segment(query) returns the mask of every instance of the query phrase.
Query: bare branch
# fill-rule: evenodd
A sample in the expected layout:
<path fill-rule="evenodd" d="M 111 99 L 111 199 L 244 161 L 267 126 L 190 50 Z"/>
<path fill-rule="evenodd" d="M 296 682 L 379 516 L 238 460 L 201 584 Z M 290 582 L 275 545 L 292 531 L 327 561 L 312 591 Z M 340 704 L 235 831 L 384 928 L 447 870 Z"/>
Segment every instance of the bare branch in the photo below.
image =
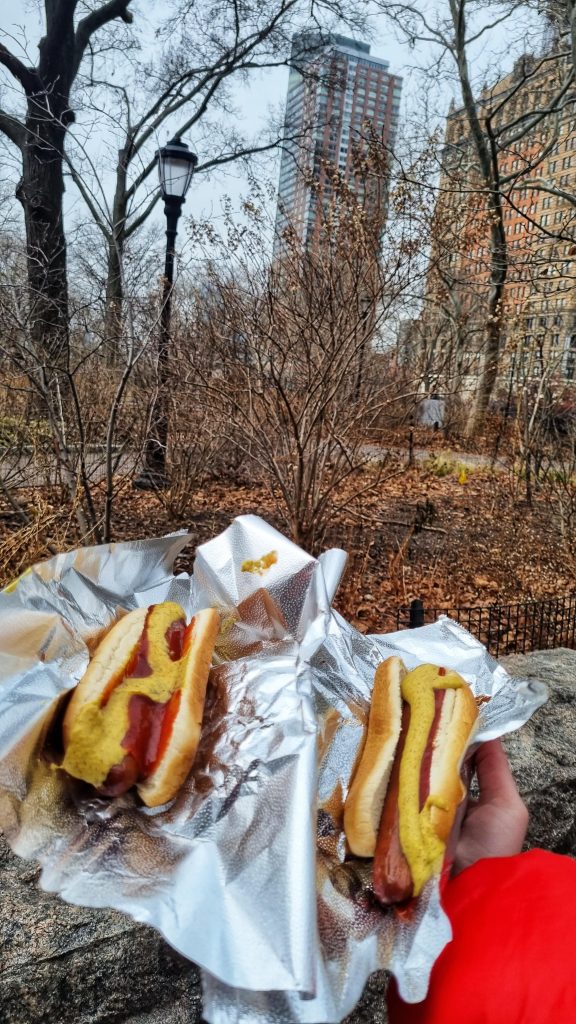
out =
<path fill-rule="evenodd" d="M 130 222 L 125 231 L 125 235 L 126 239 L 130 238 L 142 225 L 148 218 L 150 214 L 160 199 L 161 194 L 159 189 L 155 189 L 152 197 L 138 216 L 132 220 Z"/>
<path fill-rule="evenodd" d="M 0 111 L 0 131 L 15 145 L 21 150 L 23 149 L 26 135 L 25 127 L 20 121 L 4 111 Z"/>
<path fill-rule="evenodd" d="M 98 29 L 118 18 L 128 24 L 133 23 L 133 13 L 127 9 L 132 0 L 110 0 L 88 15 L 79 22 L 75 35 L 74 62 L 74 75 L 78 70 L 87 46 L 91 38 Z"/>
<path fill-rule="evenodd" d="M 28 93 L 34 89 L 37 83 L 36 70 L 26 67 L 4 44 L 0 43 L 0 64 L 4 66 L 17 80 L 22 86 L 25 92 Z"/>

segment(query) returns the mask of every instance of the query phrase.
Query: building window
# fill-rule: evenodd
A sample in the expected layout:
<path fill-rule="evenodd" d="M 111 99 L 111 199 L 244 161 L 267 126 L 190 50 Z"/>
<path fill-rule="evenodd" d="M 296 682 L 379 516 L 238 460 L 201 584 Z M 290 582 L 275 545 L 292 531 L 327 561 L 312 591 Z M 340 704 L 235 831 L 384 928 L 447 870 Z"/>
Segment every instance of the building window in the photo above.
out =
<path fill-rule="evenodd" d="M 562 168 L 565 169 L 571 167 L 572 157 L 570 156 L 565 156 L 562 161 Z"/>
<path fill-rule="evenodd" d="M 558 161 L 554 160 L 555 161 L 550 161 L 548 165 L 548 173 L 550 174 L 554 174 L 557 169 L 557 165 Z"/>
<path fill-rule="evenodd" d="M 576 367 L 576 334 L 570 337 L 568 349 L 566 355 L 565 378 L 573 381 Z"/>
<path fill-rule="evenodd" d="M 546 196 L 542 201 L 542 209 L 546 209 L 550 208 L 552 201 L 552 197 L 550 196 Z"/>

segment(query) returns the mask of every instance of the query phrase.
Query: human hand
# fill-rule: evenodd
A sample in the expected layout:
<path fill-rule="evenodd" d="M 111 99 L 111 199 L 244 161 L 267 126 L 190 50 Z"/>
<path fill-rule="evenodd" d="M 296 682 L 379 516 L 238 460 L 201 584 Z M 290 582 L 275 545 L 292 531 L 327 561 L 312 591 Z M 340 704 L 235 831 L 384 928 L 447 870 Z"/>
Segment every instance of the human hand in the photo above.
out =
<path fill-rule="evenodd" d="M 499 739 L 481 743 L 475 756 L 475 764 L 480 792 L 479 799 L 469 801 L 457 846 L 452 874 L 457 874 L 481 858 L 508 856 L 520 853 L 528 825 L 529 813 L 519 793 L 501 742 Z"/>

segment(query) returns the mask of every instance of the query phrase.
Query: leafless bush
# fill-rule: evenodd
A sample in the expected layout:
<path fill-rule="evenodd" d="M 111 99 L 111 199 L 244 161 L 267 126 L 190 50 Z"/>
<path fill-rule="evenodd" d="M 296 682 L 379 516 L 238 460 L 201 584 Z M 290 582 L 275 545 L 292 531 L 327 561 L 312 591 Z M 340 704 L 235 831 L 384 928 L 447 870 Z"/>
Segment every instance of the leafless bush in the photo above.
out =
<path fill-rule="evenodd" d="M 541 422 L 537 445 L 536 438 L 532 444 L 532 448 L 535 483 L 541 494 L 550 504 L 553 513 L 558 523 L 563 543 L 567 551 L 572 555 L 576 553 L 576 419 L 570 414 L 562 418 L 558 417 L 558 404 L 553 391 L 547 395 L 548 400 L 544 404 L 539 417 Z"/>
<path fill-rule="evenodd" d="M 182 394 L 189 399 L 190 393 L 179 390 L 173 401 L 171 440 L 168 455 L 168 466 L 170 485 L 168 489 L 158 491 L 158 497 L 173 519 L 182 520 L 191 509 L 198 490 L 206 481 L 215 475 L 229 445 L 215 410 L 208 417 L 205 410 L 194 404 L 185 407 L 182 400 Z"/>
<path fill-rule="evenodd" d="M 401 244 L 390 248 L 394 254 L 388 262 L 380 258 L 377 227 L 342 181 L 334 180 L 332 196 L 316 245 L 304 250 L 293 231 L 284 231 L 274 263 L 268 260 L 263 206 L 252 198 L 245 208 L 246 223 L 239 225 L 226 213 L 224 238 L 216 238 L 213 231 L 195 226 L 195 243 L 213 256 L 206 263 L 209 273 L 190 315 L 189 332 L 197 341 L 182 353 L 179 387 L 190 390 L 207 418 L 220 410 L 223 437 L 253 464 L 255 476 L 271 490 L 288 531 L 296 542 L 313 548 L 321 544 L 336 509 L 352 508 L 367 486 L 378 486 L 377 476 L 367 484 L 357 472 L 370 456 L 365 447 L 366 437 L 385 407 L 401 399 L 394 376 L 376 372 L 371 348 L 402 287 L 410 260 Z"/>

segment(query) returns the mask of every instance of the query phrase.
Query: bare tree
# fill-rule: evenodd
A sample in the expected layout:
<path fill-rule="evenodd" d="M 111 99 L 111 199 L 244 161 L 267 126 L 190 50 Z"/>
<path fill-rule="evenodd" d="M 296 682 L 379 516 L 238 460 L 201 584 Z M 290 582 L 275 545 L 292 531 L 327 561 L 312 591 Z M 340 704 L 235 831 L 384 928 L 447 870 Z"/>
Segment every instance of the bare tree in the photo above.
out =
<path fill-rule="evenodd" d="M 0 131 L 20 150 L 22 177 L 15 192 L 24 210 L 27 245 L 27 262 L 31 304 L 30 331 L 38 356 L 58 368 L 67 367 L 69 316 L 63 202 L 64 187 L 63 166 L 66 133 L 74 120 L 72 105 L 72 89 L 86 55 L 90 53 L 94 39 L 104 27 L 117 20 L 130 25 L 133 17 L 129 8 L 130 0 L 108 0 L 78 18 L 78 0 L 45 0 L 45 32 L 38 45 L 39 57 L 35 67 L 0 42 L 0 64 L 24 95 L 26 110 L 24 118 L 20 118 L 9 110 L 0 110 Z"/>
<path fill-rule="evenodd" d="M 100 542 L 112 539 L 114 501 L 132 476 L 145 433 L 148 392 L 144 383 L 136 382 L 135 367 L 149 362 L 158 325 L 158 304 L 155 298 L 132 293 L 125 288 L 127 315 L 122 361 L 112 369 L 104 365 L 96 315 L 79 281 L 72 293 L 72 314 L 66 377 L 69 409 L 66 417 L 50 389 L 28 329 L 29 310 L 25 247 L 8 235 L 0 235 L 1 254 L 0 276 L 0 490 L 27 531 L 35 522 L 18 497 L 21 488 L 44 486 L 55 499 L 45 521 L 63 541 L 66 535 L 77 543 Z M 143 371 L 143 382 L 152 375 Z"/>
<path fill-rule="evenodd" d="M 237 81 L 280 66 L 295 65 L 305 77 L 319 73 L 309 61 L 309 50 L 299 55 L 289 43 L 300 12 L 300 0 L 276 0 L 245 11 L 238 20 L 236 5 L 223 1 L 218 8 L 219 34 L 213 32 L 216 10 L 199 5 L 184 5 L 185 17 L 170 20 L 168 44 L 153 61 L 139 62 L 131 55 L 133 87 L 118 85 L 111 80 L 95 83 L 97 93 L 115 97 L 117 103 L 107 115 L 120 135 L 113 201 L 97 200 L 95 188 L 89 189 L 86 161 L 78 153 L 69 159 L 69 170 L 106 242 L 108 263 L 106 290 L 107 327 L 112 344 L 119 339 L 122 321 L 121 266 L 126 244 L 146 221 L 159 200 L 158 188 L 149 182 L 156 165 L 154 149 L 159 132 L 166 126 L 177 137 L 193 132 L 194 144 L 200 155 L 195 175 L 212 173 L 235 161 L 248 163 L 306 135 L 306 125 L 300 133 L 289 133 L 281 118 L 271 117 L 265 128 L 252 138 L 240 129 L 232 87 Z M 325 0 L 320 9 L 325 20 L 337 15 L 342 22 L 357 28 L 364 23 L 358 0 Z M 320 48 L 329 33 L 319 30 L 307 46 Z"/>

